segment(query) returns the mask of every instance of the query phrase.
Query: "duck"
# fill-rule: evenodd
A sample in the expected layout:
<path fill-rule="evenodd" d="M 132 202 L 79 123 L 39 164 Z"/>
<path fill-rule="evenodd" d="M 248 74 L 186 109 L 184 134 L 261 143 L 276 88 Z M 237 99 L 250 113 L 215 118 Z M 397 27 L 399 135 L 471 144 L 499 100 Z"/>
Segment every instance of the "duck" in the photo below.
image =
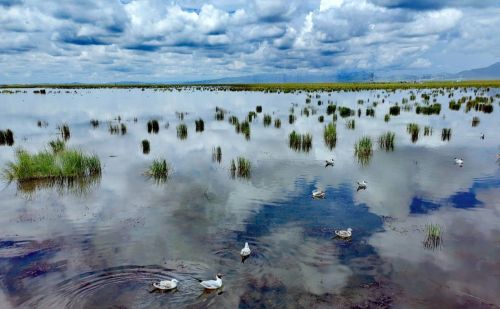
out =
<path fill-rule="evenodd" d="M 485 138 L 485 134 L 483 133 L 481 133 L 481 139 L 484 139 Z"/>
<path fill-rule="evenodd" d="M 332 166 L 333 168 L 334 164 L 334 160 L 333 158 L 330 160 L 325 160 L 325 168 L 329 166 Z"/>
<path fill-rule="evenodd" d="M 352 235 L 352 230 L 353 229 L 349 228 L 346 230 L 335 230 L 335 235 L 341 238 L 350 238 Z"/>
<path fill-rule="evenodd" d="M 171 290 L 177 288 L 178 281 L 177 279 L 173 279 L 171 280 L 161 280 L 161 281 L 157 283 L 158 282 L 153 283 L 153 286 L 158 289 L 163 290 Z"/>
<path fill-rule="evenodd" d="M 218 273 L 216 276 L 216 280 L 209 280 L 201 281 L 200 283 L 205 289 L 209 290 L 213 290 L 218 289 L 221 287 L 222 287 L 222 274 Z"/>
<path fill-rule="evenodd" d="M 245 245 L 243 249 L 242 248 L 240 253 L 242 257 L 245 257 L 250 255 L 251 253 L 251 251 L 249 247 L 248 242 L 245 242 Z"/>
<path fill-rule="evenodd" d="M 455 164 L 460 165 L 458 166 L 463 166 L 464 162 L 462 158 L 456 158 L 455 156 L 454 160 Z"/>
<path fill-rule="evenodd" d="M 312 192 L 312 197 L 315 198 L 324 198 L 326 194 L 326 192 L 321 190 L 316 190 Z"/>
<path fill-rule="evenodd" d="M 358 186 L 357 191 L 361 190 L 365 190 L 367 187 L 367 181 L 363 180 L 363 181 L 360 182 L 359 180 L 357 183 Z"/>

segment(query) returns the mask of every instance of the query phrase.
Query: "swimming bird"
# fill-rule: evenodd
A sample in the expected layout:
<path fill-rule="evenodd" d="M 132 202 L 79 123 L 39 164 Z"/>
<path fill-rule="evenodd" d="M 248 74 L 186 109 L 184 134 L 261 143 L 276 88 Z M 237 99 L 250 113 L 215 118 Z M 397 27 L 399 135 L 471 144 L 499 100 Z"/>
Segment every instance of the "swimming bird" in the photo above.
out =
<path fill-rule="evenodd" d="M 222 273 L 221 275 L 220 273 L 216 275 L 216 280 L 211 280 L 201 281 L 200 284 L 206 289 L 211 290 L 220 289 L 218 288 L 222 287 Z"/>
<path fill-rule="evenodd" d="M 326 193 L 325 191 L 320 190 L 316 190 L 312 192 L 312 197 L 315 198 L 321 198 L 321 199 L 325 197 Z"/>
<path fill-rule="evenodd" d="M 350 238 L 352 235 L 352 230 L 353 229 L 349 228 L 346 230 L 335 230 L 336 237 L 337 236 L 341 238 Z"/>
<path fill-rule="evenodd" d="M 249 247 L 248 242 L 245 242 L 245 245 L 243 249 L 242 248 L 240 253 L 242 257 L 249 256 L 251 253 L 251 251 Z"/>
<path fill-rule="evenodd" d="M 325 160 L 326 164 L 325 163 L 325 168 L 329 166 L 332 166 L 333 168 L 334 164 L 334 160 L 333 158 L 330 160 Z"/>
<path fill-rule="evenodd" d="M 459 165 L 461 167 L 463 166 L 464 162 L 462 158 L 456 158 L 455 156 L 454 160 L 455 164 Z"/>
<path fill-rule="evenodd" d="M 367 187 L 367 182 L 364 180 L 360 182 L 358 180 L 357 184 L 358 186 L 357 191 L 361 190 L 365 190 Z"/>
<path fill-rule="evenodd" d="M 171 290 L 176 288 L 178 283 L 178 281 L 177 279 L 173 279 L 171 280 L 161 280 L 161 281 L 157 283 L 153 283 L 153 286 L 158 289 L 163 290 Z"/>
<path fill-rule="evenodd" d="M 483 133 L 481 133 L 481 139 L 484 139 L 485 138 L 485 134 Z"/>

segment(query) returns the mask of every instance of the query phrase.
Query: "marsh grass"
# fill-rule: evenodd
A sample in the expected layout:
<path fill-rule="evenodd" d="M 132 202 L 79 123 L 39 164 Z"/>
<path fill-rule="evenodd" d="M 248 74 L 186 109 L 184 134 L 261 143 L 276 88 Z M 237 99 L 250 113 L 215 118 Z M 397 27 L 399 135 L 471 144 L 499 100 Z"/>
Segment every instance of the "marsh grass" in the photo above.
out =
<path fill-rule="evenodd" d="M 300 151 L 309 152 L 312 147 L 312 136 L 310 133 L 302 134 L 295 132 L 297 131 L 292 131 L 289 135 L 289 147 L 292 149 L 296 151 Z"/>
<path fill-rule="evenodd" d="M 251 174 L 251 164 L 249 160 L 243 157 L 239 157 L 235 160 L 231 160 L 231 163 L 230 170 L 232 178 L 238 177 L 239 178 L 246 178 L 246 179 L 250 178 Z"/>
<path fill-rule="evenodd" d="M 274 121 L 274 127 L 279 129 L 281 126 L 281 120 L 278 118 L 277 117 Z"/>
<path fill-rule="evenodd" d="M 325 116 L 321 115 L 318 117 L 318 121 L 321 123 L 325 122 L 324 121 L 324 117 Z"/>
<path fill-rule="evenodd" d="M 212 161 L 220 163 L 221 161 L 222 155 L 222 151 L 220 146 L 219 146 L 212 148 Z"/>
<path fill-rule="evenodd" d="M 248 141 L 250 138 L 251 130 L 250 126 L 250 122 L 248 121 L 244 121 L 238 126 L 239 132 L 243 134 Z"/>
<path fill-rule="evenodd" d="M 71 136 L 70 129 L 68 124 L 65 123 L 61 125 L 58 128 L 62 137 L 65 141 L 69 140 L 70 136 Z"/>
<path fill-rule="evenodd" d="M 204 130 L 204 123 L 203 119 L 199 118 L 201 119 L 195 120 L 196 133 L 197 132 L 203 132 Z"/>
<path fill-rule="evenodd" d="M 369 107 L 370 108 L 367 108 L 365 113 L 366 115 L 367 116 L 371 117 L 375 117 L 375 110 L 373 108 Z"/>
<path fill-rule="evenodd" d="M 149 154 L 150 152 L 150 142 L 146 139 L 145 139 L 141 142 L 143 154 Z"/>
<path fill-rule="evenodd" d="M 159 132 L 159 122 L 155 119 L 148 121 L 147 126 L 148 133 L 158 134 L 157 133 Z"/>
<path fill-rule="evenodd" d="M 13 132 L 9 129 L 8 129 L 4 131 L 0 131 L 0 145 L 4 145 L 11 146 L 14 144 L 14 136 Z"/>
<path fill-rule="evenodd" d="M 248 112 L 247 119 L 246 117 L 247 122 L 252 122 L 254 118 L 255 119 L 257 117 L 257 113 L 253 111 L 249 111 L 251 112 Z"/>
<path fill-rule="evenodd" d="M 355 111 L 347 107 L 342 106 L 338 108 L 340 116 L 343 118 L 349 117 L 355 115 Z"/>
<path fill-rule="evenodd" d="M 306 115 L 304 116 L 309 117 L 310 113 L 309 109 L 307 108 L 309 107 L 304 107 L 302 111 L 301 110 L 301 115 Z"/>
<path fill-rule="evenodd" d="M 442 228 L 437 224 L 427 224 L 425 228 L 425 238 L 423 242 L 424 248 L 429 249 L 435 249 L 441 246 L 442 242 Z"/>
<path fill-rule="evenodd" d="M 368 136 L 363 136 L 362 138 L 355 143 L 354 149 L 354 153 L 357 158 L 359 163 L 364 166 L 368 164 L 370 160 L 373 153 L 373 148 L 372 139 Z"/>
<path fill-rule="evenodd" d="M 411 139 L 412 143 L 416 143 L 418 141 L 420 129 L 419 125 L 415 123 L 409 123 L 407 126 L 407 132 L 411 135 Z"/>
<path fill-rule="evenodd" d="M 390 120 L 390 115 L 388 114 L 387 113 L 384 117 L 384 121 L 387 122 L 391 121 Z"/>
<path fill-rule="evenodd" d="M 187 139 L 188 135 L 188 129 L 186 124 L 182 123 L 176 127 L 177 135 L 177 136 L 180 140 L 184 140 Z"/>
<path fill-rule="evenodd" d="M 294 114 L 289 114 L 288 120 L 289 124 L 293 124 L 295 122 L 296 118 Z"/>
<path fill-rule="evenodd" d="M 324 140 L 325 144 L 330 150 L 334 148 L 336 146 L 337 138 L 336 125 L 333 123 L 328 123 L 324 128 Z"/>
<path fill-rule="evenodd" d="M 215 114 L 215 118 L 217 121 L 221 121 L 224 120 L 225 112 L 226 114 L 225 110 L 217 106 L 216 109 Z"/>
<path fill-rule="evenodd" d="M 97 176 L 101 174 L 101 166 L 99 158 L 95 155 L 87 155 L 78 150 L 72 150 L 66 149 L 56 152 L 52 152 L 45 150 L 35 154 L 20 149 L 16 151 L 14 162 L 9 162 L 3 172 L 3 176 L 9 181 L 16 181 L 20 182 L 32 180 L 49 179 L 63 179 L 81 177 Z"/>
<path fill-rule="evenodd" d="M 451 100 L 449 103 L 449 108 L 450 110 L 454 110 L 456 111 L 460 110 L 461 104 L 461 102 L 460 101 L 456 102 L 455 100 Z"/>
<path fill-rule="evenodd" d="M 262 106 L 258 105 L 257 107 L 256 105 L 256 111 L 257 113 L 261 113 L 262 111 Z"/>
<path fill-rule="evenodd" d="M 163 183 L 167 181 L 169 174 L 170 170 L 170 166 L 167 163 L 165 159 L 155 159 L 151 164 L 146 172 L 146 175 L 152 178 L 158 183 Z"/>
<path fill-rule="evenodd" d="M 95 129 L 95 128 L 99 127 L 99 120 L 95 119 L 91 119 L 90 122 L 91 126 Z"/>
<path fill-rule="evenodd" d="M 50 140 L 49 145 L 53 153 L 56 154 L 61 152 L 65 150 L 65 143 L 63 140 L 57 139 L 52 141 L 51 142 Z"/>
<path fill-rule="evenodd" d="M 233 115 L 231 115 L 228 120 L 231 125 L 235 125 L 239 124 L 239 121 L 237 117 Z"/>
<path fill-rule="evenodd" d="M 449 141 L 451 138 L 451 128 L 443 128 L 441 134 L 441 140 L 444 141 Z"/>
<path fill-rule="evenodd" d="M 393 151 L 394 149 L 395 133 L 393 132 L 387 132 L 379 136 L 378 140 L 379 148 L 384 150 L 387 151 Z"/>
<path fill-rule="evenodd" d="M 416 111 L 417 114 L 431 115 L 434 114 L 439 115 L 441 110 L 441 105 L 437 103 L 434 104 L 426 106 L 417 106 Z"/>
<path fill-rule="evenodd" d="M 474 127 L 478 126 L 480 122 L 480 118 L 478 116 L 474 116 L 472 120 L 472 127 Z"/>
<path fill-rule="evenodd" d="M 400 113 L 400 106 L 396 105 L 392 106 L 391 106 L 389 110 L 389 114 L 393 116 L 398 116 Z"/>
<path fill-rule="evenodd" d="M 125 135 L 127 132 L 127 126 L 123 123 L 121 123 L 120 126 L 120 131 L 122 135 Z"/>
<path fill-rule="evenodd" d="M 355 128 L 355 120 L 353 119 L 351 119 L 347 121 L 346 124 L 346 128 L 352 130 L 356 129 Z"/>
<path fill-rule="evenodd" d="M 326 109 L 327 115 L 330 115 L 335 114 L 337 107 L 337 105 L 331 104 L 329 104 Z"/>
<path fill-rule="evenodd" d="M 431 136 L 433 132 L 433 130 L 431 126 L 425 126 L 424 129 L 424 136 Z"/>
<path fill-rule="evenodd" d="M 263 121 L 264 127 L 267 127 L 271 125 L 272 121 L 272 116 L 268 114 L 264 114 Z"/>

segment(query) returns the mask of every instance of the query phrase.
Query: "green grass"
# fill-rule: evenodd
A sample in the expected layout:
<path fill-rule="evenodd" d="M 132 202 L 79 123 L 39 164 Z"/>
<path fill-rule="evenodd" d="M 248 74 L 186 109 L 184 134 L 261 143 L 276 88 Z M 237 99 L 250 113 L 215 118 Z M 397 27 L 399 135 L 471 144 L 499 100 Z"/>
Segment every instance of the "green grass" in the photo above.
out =
<path fill-rule="evenodd" d="M 177 137 L 181 140 L 185 140 L 187 138 L 188 134 L 188 129 L 186 125 L 187 124 L 181 123 L 176 128 L 177 133 Z"/>
<path fill-rule="evenodd" d="M 373 153 L 373 147 L 372 140 L 369 136 L 365 136 L 358 140 L 355 144 L 354 149 L 354 153 L 357 158 L 359 163 L 362 165 L 367 165 Z"/>
<path fill-rule="evenodd" d="M 449 109 L 452 110 L 456 110 L 456 111 L 460 110 L 461 105 L 461 101 L 457 102 L 455 100 L 451 100 L 449 103 Z"/>
<path fill-rule="evenodd" d="M 268 114 L 264 114 L 263 121 L 264 126 L 267 127 L 271 125 L 272 121 L 272 116 Z"/>
<path fill-rule="evenodd" d="M 480 118 L 476 116 L 474 116 L 472 120 L 472 127 L 474 127 L 478 126 L 480 122 Z"/>
<path fill-rule="evenodd" d="M 352 130 L 356 129 L 355 128 L 355 120 L 353 119 L 351 119 L 347 121 L 346 124 L 346 128 Z"/>
<path fill-rule="evenodd" d="M 425 228 L 425 232 L 424 247 L 427 249 L 433 249 L 437 248 L 441 245 L 442 241 L 442 228 L 437 224 L 427 224 Z"/>
<path fill-rule="evenodd" d="M 163 159 L 155 159 L 149 167 L 146 173 L 149 176 L 159 183 L 161 183 L 165 182 L 168 178 L 170 170 L 169 164 Z"/>
<path fill-rule="evenodd" d="M 308 152 L 312 147 L 312 136 L 310 133 L 302 134 L 295 132 L 297 131 L 292 131 L 289 135 L 289 147 L 294 150 L 297 151 L 301 151 Z"/>
<path fill-rule="evenodd" d="M 336 145 L 337 140 L 337 136 L 336 127 L 334 123 L 328 123 L 324 128 L 324 140 L 325 144 L 330 150 L 334 148 Z"/>
<path fill-rule="evenodd" d="M 65 150 L 65 143 L 63 140 L 57 139 L 52 141 L 51 142 L 50 140 L 49 145 L 53 153 L 59 153 Z"/>
<path fill-rule="evenodd" d="M 8 180 L 21 182 L 26 181 L 44 179 L 59 179 L 83 177 L 95 176 L 101 174 L 101 166 L 99 158 L 95 155 L 87 155 L 78 150 L 65 149 L 54 152 L 45 150 L 35 154 L 20 149 L 16 151 L 14 162 L 9 162 L 3 172 L 3 176 Z M 54 148 L 59 148 L 60 144 L 56 142 L 57 146 Z"/>
<path fill-rule="evenodd" d="M 237 177 L 242 178 L 250 178 L 251 174 L 251 164 L 249 160 L 243 157 L 238 157 L 235 162 L 234 158 L 231 162 L 230 171 L 233 178 L 237 176 Z"/>
<path fill-rule="evenodd" d="M 441 110 L 441 105 L 437 103 L 427 106 L 417 106 L 416 111 L 417 114 L 431 115 L 434 114 L 439 115 Z"/>
<path fill-rule="evenodd" d="M 220 163 L 221 161 L 222 155 L 222 151 L 220 146 L 216 147 L 215 146 L 212 150 L 212 161 Z"/>
<path fill-rule="evenodd" d="M 278 118 L 277 117 L 274 121 L 274 127 L 279 129 L 281 126 L 281 120 Z"/>
<path fill-rule="evenodd" d="M 196 133 L 197 132 L 203 132 L 204 130 L 204 123 L 203 119 L 199 118 L 201 119 L 195 120 Z"/>
<path fill-rule="evenodd" d="M 396 105 L 392 106 L 391 106 L 389 110 L 389 114 L 393 116 L 396 116 L 400 114 L 400 106 Z"/>
<path fill-rule="evenodd" d="M 240 132 L 244 135 L 247 140 L 249 140 L 251 135 L 251 131 L 250 122 L 246 120 L 242 122 L 238 127 L 239 132 Z"/>
<path fill-rule="evenodd" d="M 58 128 L 63 139 L 66 141 L 70 138 L 71 135 L 69 125 L 65 123 L 61 125 Z"/>
<path fill-rule="evenodd" d="M 147 139 L 143 139 L 141 143 L 143 151 L 143 154 L 149 154 L 150 150 L 150 143 Z"/>
<path fill-rule="evenodd" d="M 384 121 L 387 122 L 391 121 L 390 120 L 390 115 L 388 114 L 387 113 L 384 117 Z"/>
<path fill-rule="evenodd" d="M 418 141 L 420 129 L 419 125 L 415 123 L 409 123 L 407 126 L 407 132 L 411 135 L 411 139 L 412 143 L 416 143 Z"/>
<path fill-rule="evenodd" d="M 394 149 L 395 132 L 387 132 L 378 137 L 379 148 L 384 150 L 387 151 L 393 151 Z"/>

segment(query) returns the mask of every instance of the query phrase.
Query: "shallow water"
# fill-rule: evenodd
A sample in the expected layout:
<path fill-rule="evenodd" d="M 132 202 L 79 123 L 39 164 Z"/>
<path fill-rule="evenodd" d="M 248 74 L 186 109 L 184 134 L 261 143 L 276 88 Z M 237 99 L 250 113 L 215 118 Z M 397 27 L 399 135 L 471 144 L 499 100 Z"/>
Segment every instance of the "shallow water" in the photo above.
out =
<path fill-rule="evenodd" d="M 307 117 L 299 112 L 305 105 L 306 93 L 290 94 L 193 90 L 176 91 L 81 89 L 61 93 L 0 95 L 0 131 L 10 127 L 15 137 L 15 147 L 0 146 L 0 165 L 13 160 L 16 146 L 37 152 L 58 136 L 57 125 L 67 121 L 72 131 L 67 145 L 97 154 L 103 165 L 102 178 L 84 184 L 40 184 L 19 186 L 2 182 L 0 194 L 0 308 L 80 308 L 243 307 L 375 307 L 419 308 L 467 307 L 500 307 L 500 224 L 500 173 L 498 160 L 500 132 L 498 97 L 492 114 L 448 110 L 448 93 L 435 97 L 442 106 L 440 115 L 426 116 L 409 111 L 383 122 L 390 106 L 408 96 L 410 91 L 373 91 L 318 93 L 325 104 L 318 106 L 314 96 L 311 104 L 318 112 Z M 352 131 L 344 127 L 347 119 L 337 117 L 337 145 L 332 151 L 323 143 L 323 126 L 333 119 L 325 113 L 327 100 L 364 111 Z M 153 158 L 166 158 L 174 170 L 166 184 L 158 184 L 142 175 Z M 242 120 L 257 105 L 263 105 L 263 112 L 252 123 L 249 141 L 226 121 L 231 114 Z M 374 154 L 367 165 L 360 165 L 353 154 L 355 141 L 365 134 L 374 138 Z M 292 130 L 313 135 L 313 147 L 308 153 L 292 151 L 288 146 L 288 135 Z M 251 179 L 233 179 L 229 173 L 230 160 L 242 155 L 251 160 Z M 439 224 L 443 230 L 442 244 L 430 250 L 424 247 L 426 224 Z M 205 294 L 197 279 L 212 279 L 217 272 L 224 273 L 222 290 Z M 165 293 L 152 292 L 151 282 L 174 277 L 180 281 L 178 290 Z M 393 152 L 379 150 L 375 139 L 388 130 L 396 132 L 396 146 Z M 119 116 L 127 126 L 126 135 L 110 135 L 107 122 Z M 405 127 L 412 121 L 421 126 L 419 140 L 413 144 Z M 281 129 L 263 126 L 263 113 L 281 118 Z M 159 134 L 148 134 L 146 124 L 153 117 L 161 121 Z M 351 240 L 333 238 L 335 229 L 353 228 Z M 243 264 L 238 252 L 248 240 L 253 253 Z M 188 139 L 177 139 L 176 126 L 183 121 L 188 125 Z M 213 119 L 216 105 L 228 111 L 223 122 Z M 311 199 L 311 191 L 324 188 L 327 197 L 322 200 Z M 295 124 L 287 123 L 291 103 L 297 103 Z M 222 162 L 212 162 L 212 148 L 221 146 Z M 151 141 L 151 153 L 143 155 L 140 142 L 144 139 Z M 364 110 L 378 100 L 374 118 L 366 117 Z M 201 117 L 205 122 L 204 133 L 195 132 L 195 120 Z M 441 141 L 441 128 L 452 128 L 451 140 Z M 422 136 L 425 124 L 433 126 L 433 136 Z M 368 189 L 357 191 L 357 180 L 367 180 Z M 325 168 L 324 160 L 334 157 L 336 166 Z M 478 127 L 470 126 L 473 115 L 481 117 Z M 454 164 L 453 157 L 463 157 L 463 168 Z M 100 119 L 100 127 L 92 128 L 89 119 Z M 37 127 L 37 120 L 49 122 L 47 127 Z M 494 88 L 485 94 L 492 97 L 500 91 Z M 187 113 L 181 122 L 175 112 Z M 466 94 L 455 89 L 455 99 Z M 325 123 L 317 122 L 320 114 L 325 115 Z M 419 103 L 421 91 L 415 91 Z"/>

